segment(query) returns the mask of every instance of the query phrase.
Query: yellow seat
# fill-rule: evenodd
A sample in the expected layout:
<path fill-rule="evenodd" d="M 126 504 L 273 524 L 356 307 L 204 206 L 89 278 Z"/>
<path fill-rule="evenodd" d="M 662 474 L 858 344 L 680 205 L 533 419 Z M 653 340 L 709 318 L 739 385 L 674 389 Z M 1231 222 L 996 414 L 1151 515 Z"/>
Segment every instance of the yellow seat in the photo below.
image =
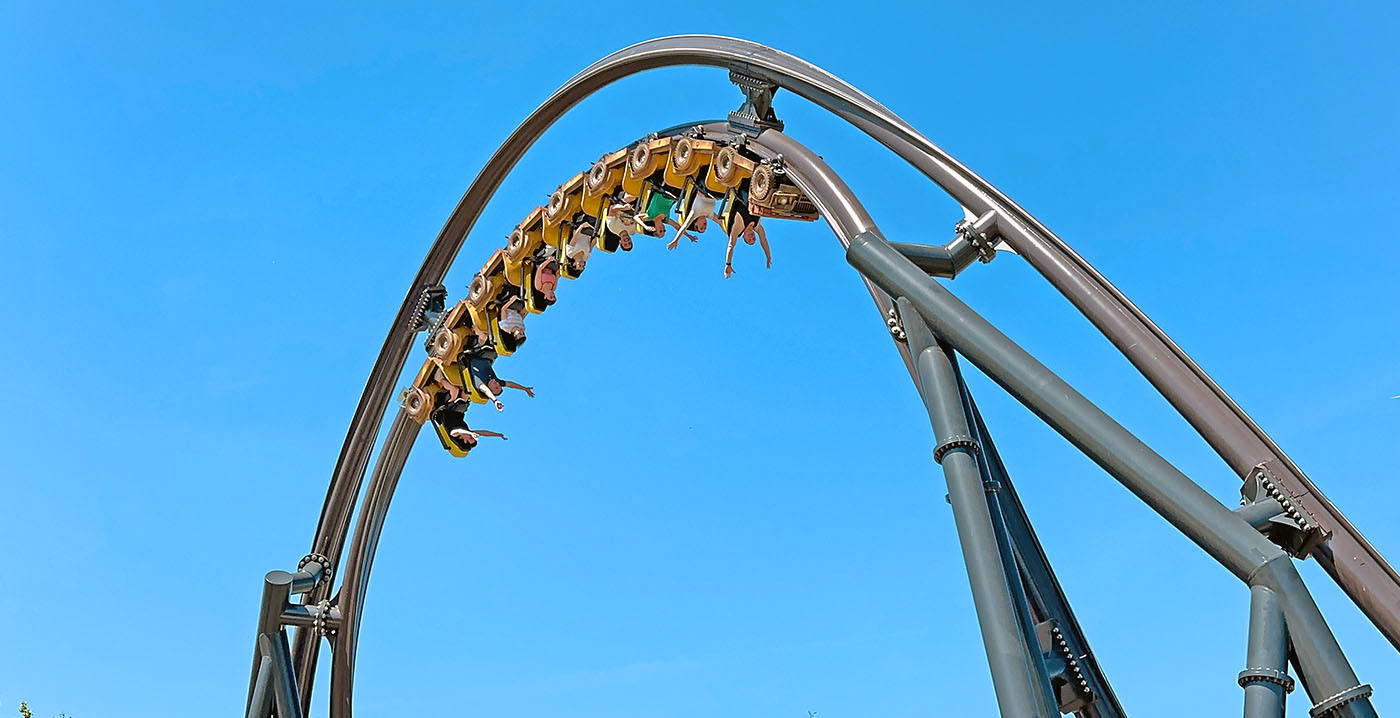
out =
<path fill-rule="evenodd" d="M 757 164 L 743 155 L 733 146 L 726 146 L 715 155 L 706 180 L 706 186 L 713 192 L 722 193 L 731 188 L 738 187 L 740 183 L 752 176 Z"/>
<path fill-rule="evenodd" d="M 467 301 L 473 325 L 489 331 L 492 324 L 491 315 L 498 298 L 507 283 L 505 275 L 504 250 L 497 250 L 487 261 L 480 272 L 474 277 L 470 286 Z"/>
<path fill-rule="evenodd" d="M 554 301 L 549 300 L 536 286 L 536 273 L 543 262 L 537 264 L 536 271 L 527 272 L 524 277 L 524 283 L 521 289 L 525 302 L 527 312 L 534 314 L 543 313 L 548 307 L 553 305 Z M 562 276 L 560 270 L 560 263 L 551 258 L 544 262 L 554 262 L 556 276 Z"/>
<path fill-rule="evenodd" d="M 680 226 L 692 231 L 693 229 L 690 223 L 690 215 L 697 195 L 703 194 L 708 197 L 709 193 L 704 191 L 694 177 L 686 179 L 678 204 L 678 221 Z M 717 216 L 715 221 L 720 221 Z M 722 228 L 724 223 L 720 222 Z"/>
<path fill-rule="evenodd" d="M 545 236 L 548 243 L 553 249 L 555 258 L 559 264 L 558 276 L 570 279 L 577 279 L 583 271 L 576 272 L 571 269 L 567 260 L 567 245 L 572 236 L 576 226 L 574 222 L 566 221 L 552 228 L 546 229 Z M 584 217 L 579 221 L 592 221 L 592 218 Z"/>
<path fill-rule="evenodd" d="M 622 186 L 623 190 L 632 196 L 640 196 L 643 190 L 643 185 L 655 172 L 663 167 L 669 155 L 669 138 L 663 138 L 652 140 L 642 140 L 629 151 Z"/>
<path fill-rule="evenodd" d="M 580 204 L 580 211 L 589 216 L 598 216 L 603 199 L 616 191 L 624 176 L 628 153 L 628 149 L 621 149 L 604 156 L 587 172 Z"/>
<path fill-rule="evenodd" d="M 543 216 L 545 226 L 551 227 L 572 219 L 580 210 L 586 177 L 585 173 L 579 173 L 556 189 L 545 206 Z"/>
<path fill-rule="evenodd" d="M 505 277 L 510 284 L 518 287 L 523 286 L 525 276 L 533 271 L 536 261 L 536 256 L 545 243 L 544 236 L 543 209 L 537 208 L 511 233 L 504 251 Z"/>
<path fill-rule="evenodd" d="M 670 148 L 669 159 L 665 166 L 664 183 L 677 189 L 683 188 L 687 181 L 698 175 L 712 160 L 716 146 L 713 141 L 687 137 L 675 139 Z"/>
<path fill-rule="evenodd" d="M 503 334 L 499 328 L 499 309 L 509 296 L 515 296 L 508 288 L 510 284 L 505 274 L 505 249 L 495 251 L 471 283 L 467 300 L 473 326 L 483 328 L 495 344 L 498 354 L 507 356 L 513 353 L 523 341 L 518 342 L 512 338 L 502 341 Z"/>
<path fill-rule="evenodd" d="M 743 200 L 738 188 L 734 187 L 729 189 L 724 196 L 722 209 L 718 210 L 718 223 L 727 237 L 730 233 L 733 219 L 736 208 L 744 204 Z"/>
<path fill-rule="evenodd" d="M 427 421 L 435 407 L 433 385 L 435 381 L 433 377 L 438 367 L 430 360 L 426 360 L 412 384 L 402 392 L 400 398 L 402 407 L 407 413 L 409 418 L 420 425 Z"/>
<path fill-rule="evenodd" d="M 459 458 L 465 458 L 470 453 L 459 446 L 456 440 L 449 435 L 447 428 L 433 421 L 434 430 L 442 445 L 452 456 Z"/>
<path fill-rule="evenodd" d="M 607 228 L 607 214 L 613 204 L 613 199 L 605 196 L 600 206 L 600 211 L 598 215 L 592 218 L 595 223 L 595 247 L 603 252 L 612 253 L 616 251 L 620 244 L 620 237 Z"/>

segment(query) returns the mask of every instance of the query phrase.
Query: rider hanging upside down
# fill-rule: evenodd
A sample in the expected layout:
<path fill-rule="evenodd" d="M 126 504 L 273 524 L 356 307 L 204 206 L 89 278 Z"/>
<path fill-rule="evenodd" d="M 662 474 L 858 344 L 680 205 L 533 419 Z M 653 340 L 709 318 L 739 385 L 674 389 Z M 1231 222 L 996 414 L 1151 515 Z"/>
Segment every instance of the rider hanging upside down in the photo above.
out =
<path fill-rule="evenodd" d="M 567 244 L 565 249 L 570 268 L 575 275 L 583 271 L 595 245 L 596 237 L 596 232 L 593 226 L 587 222 L 583 222 L 573 233 Z"/>
<path fill-rule="evenodd" d="M 765 253 L 767 268 L 772 268 L 772 257 L 765 230 L 760 224 L 761 217 L 751 215 L 743 208 L 735 207 L 726 256 L 724 275 L 727 279 L 735 273 L 732 264 L 732 259 L 737 240 L 742 236 L 746 244 L 753 245 L 756 238 Z"/>
<path fill-rule="evenodd" d="M 630 236 L 638 231 L 635 204 L 638 198 L 628 193 L 623 192 L 619 201 L 609 206 L 605 223 L 606 229 L 619 237 L 619 246 L 626 251 L 630 251 L 634 247 Z"/>
<path fill-rule="evenodd" d="M 500 380 L 494 371 L 494 352 L 488 351 L 473 353 L 468 360 L 468 370 L 473 386 L 484 395 L 493 403 L 499 412 L 505 408 L 500 398 L 504 388 L 520 389 L 530 397 L 534 397 L 533 388 L 512 381 Z"/>
<path fill-rule="evenodd" d="M 526 337 L 524 322 L 526 307 L 524 300 L 519 296 L 511 296 L 500 309 L 498 324 L 501 331 L 509 335 L 516 345 L 524 341 Z"/>
<path fill-rule="evenodd" d="M 555 291 L 558 284 L 558 263 L 555 259 L 552 250 L 549 254 L 538 262 L 538 266 L 535 272 L 534 286 L 544 297 L 546 301 L 552 303 L 556 301 Z"/>
<path fill-rule="evenodd" d="M 439 389 L 434 402 L 436 406 L 430 416 L 431 420 L 446 430 L 448 435 L 463 451 L 468 452 L 475 448 L 480 437 L 496 437 L 506 440 L 506 436 L 500 433 L 488 430 L 470 428 L 465 419 L 465 413 L 472 403 L 463 397 L 463 390 L 445 379 L 439 378 Z"/>
<path fill-rule="evenodd" d="M 679 224 L 669 217 L 677 198 L 671 197 L 660 191 L 653 191 L 644 212 L 637 214 L 637 221 L 643 233 L 658 238 L 664 238 L 666 233 L 666 224 L 679 229 Z"/>
<path fill-rule="evenodd" d="M 682 236 L 693 242 L 698 242 L 698 236 L 689 234 L 688 230 L 693 229 L 697 235 L 705 232 L 708 228 L 710 219 L 718 220 L 718 214 L 716 210 L 716 200 L 702 192 L 697 191 L 686 214 L 686 220 L 683 226 L 678 227 L 677 236 L 667 245 L 667 249 L 676 249 Z"/>

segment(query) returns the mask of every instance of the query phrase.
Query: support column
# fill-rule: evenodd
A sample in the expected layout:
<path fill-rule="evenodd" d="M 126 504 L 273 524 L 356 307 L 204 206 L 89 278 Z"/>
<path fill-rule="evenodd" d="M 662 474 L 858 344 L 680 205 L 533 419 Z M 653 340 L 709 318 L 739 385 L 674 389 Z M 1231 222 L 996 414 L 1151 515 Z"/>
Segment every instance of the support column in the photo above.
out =
<path fill-rule="evenodd" d="M 258 622 L 257 637 L 254 650 L 248 695 L 244 710 L 251 710 L 259 674 L 264 659 L 268 654 L 260 648 L 261 636 L 274 634 L 281 630 L 281 615 L 289 603 L 295 577 L 286 571 L 274 570 L 265 575 L 263 592 Z"/>
<path fill-rule="evenodd" d="M 907 318 L 905 328 L 908 333 L 920 387 L 936 436 L 935 458 L 943 467 L 958 534 L 1002 718 L 1051 718 L 1059 715 L 1047 681 L 1040 680 L 1044 667 L 1036 668 L 1030 661 L 1041 661 L 1039 646 L 1032 649 L 1006 582 L 1006 570 L 1016 571 L 1016 566 L 1005 566 L 975 456 L 975 449 L 950 357 L 924 326 L 911 327 Z"/>
<path fill-rule="evenodd" d="M 1288 556 L 1235 514 L 941 286 L 871 231 L 854 237 L 848 249 L 848 261 L 866 277 L 889 294 L 906 297 L 930 328 L 1197 544 L 1247 584 L 1270 586 L 1279 594 L 1308 693 L 1315 700 L 1314 717 L 1373 718 L 1377 715 L 1369 700 L 1370 687 L 1360 683 Z"/>
<path fill-rule="evenodd" d="M 1251 592 L 1250 616 L 1246 668 L 1239 676 L 1238 681 L 1245 693 L 1244 706 L 1244 718 L 1283 718 L 1287 693 L 1291 692 L 1294 682 L 1286 671 L 1288 656 L 1287 632 L 1282 608 L 1274 591 L 1264 586 L 1252 586 Z"/>

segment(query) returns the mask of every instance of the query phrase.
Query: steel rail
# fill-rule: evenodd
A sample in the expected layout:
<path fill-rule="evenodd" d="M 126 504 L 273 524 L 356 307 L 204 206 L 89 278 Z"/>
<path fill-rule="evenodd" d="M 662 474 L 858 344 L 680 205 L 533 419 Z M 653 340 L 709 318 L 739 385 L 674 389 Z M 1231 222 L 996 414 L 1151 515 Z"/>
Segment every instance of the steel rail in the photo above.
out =
<path fill-rule="evenodd" d="M 348 716 L 352 715 L 353 681 L 359 633 L 370 572 L 392 498 L 421 426 L 409 418 L 407 412 L 400 410 L 393 423 L 372 475 L 366 497 L 363 503 L 346 563 L 347 570 L 338 595 L 342 618 L 335 637 L 335 648 L 332 655 L 330 716 Z M 303 702 L 310 696 L 303 695 Z"/>
<path fill-rule="evenodd" d="M 342 571 L 342 582 L 338 593 L 341 621 L 336 634 L 332 659 L 330 711 L 331 718 L 350 718 L 353 714 L 353 688 L 360 628 L 368 584 L 376 549 L 395 490 L 419 427 L 399 411 L 374 467 Z M 805 191 L 809 188 L 823 188 L 820 197 L 812 196 L 819 210 L 827 220 L 843 247 L 849 246 L 850 239 L 863 232 L 879 230 L 846 184 L 817 155 L 780 132 L 768 131 L 749 142 L 749 147 L 761 157 L 774 157 L 781 153 L 806 171 L 788 173 L 794 182 Z M 720 139 L 730 136 L 723 122 L 699 125 L 708 138 Z M 887 295 L 862 278 L 882 313 L 893 305 Z M 307 680 L 301 698 L 304 706 L 309 703 L 312 680 Z M 903 344 L 895 343 L 911 372 L 907 348 Z M 684 125 L 659 134 L 677 133 L 697 125 Z"/>
<path fill-rule="evenodd" d="M 914 130 L 864 94 L 830 74 L 796 58 L 747 41 L 711 36 L 677 36 L 642 43 L 605 58 L 573 77 L 526 118 L 499 147 L 473 181 L 433 243 L 394 320 L 364 388 L 335 467 L 312 544 L 312 552 L 329 557 L 334 565 L 341 556 L 350 520 L 382 419 L 415 336 L 413 312 L 420 292 L 442 280 L 482 210 L 511 169 L 546 129 L 576 104 L 603 87 L 627 76 L 659 67 L 683 65 L 718 66 L 740 71 L 776 70 L 792 79 L 783 86 L 841 114 L 849 108 L 873 108 L 879 116 L 897 122 L 915 136 Z M 305 706 L 309 698 L 317 657 L 312 632 L 300 628 L 295 635 L 293 654 Z M 332 590 L 328 583 L 318 587 L 303 600 L 311 604 L 326 599 Z"/>
<path fill-rule="evenodd" d="M 1296 476 L 1305 508 L 1325 515 L 1321 523 L 1333 531 L 1334 553 L 1343 559 L 1320 561 L 1390 640 L 1400 646 L 1400 619 L 1393 608 L 1400 600 L 1400 577 L 1223 391 L 1176 345 L 1082 258 L 1010 199 L 938 148 L 878 102 L 836 77 L 793 56 L 746 41 L 714 36 L 678 36 L 639 43 L 600 60 L 566 82 L 509 135 L 470 185 L 430 249 L 393 322 L 358 403 L 333 473 L 312 546 L 314 552 L 339 560 L 378 429 L 415 336 L 413 311 L 422 290 L 441 281 L 486 203 L 523 154 L 554 121 L 593 92 L 624 77 L 654 68 L 682 65 L 714 66 L 769 80 L 839 115 L 908 161 L 970 210 L 998 210 L 998 232 L 1094 321 L 1093 309 L 1133 319 L 1118 327 L 1125 336 L 1139 336 L 1139 342 L 1109 337 L 1203 434 L 1230 430 L 1221 415 L 1199 416 L 1202 408 L 1226 409 L 1265 450 Z M 294 655 L 303 702 L 308 702 L 316 665 L 315 634 L 297 630 Z M 331 590 L 327 581 L 304 598 L 309 604 L 325 599 Z M 1206 437 L 1222 456 L 1232 449 Z M 1178 360 L 1173 365 L 1158 348 Z"/>
<path fill-rule="evenodd" d="M 1261 429 L 1179 346 L 1093 267 L 1050 230 L 999 190 L 946 153 L 880 104 L 838 78 L 795 57 L 745 41 L 709 36 L 680 36 L 643 42 L 612 54 L 584 70 L 566 85 L 625 67 L 645 69 L 664 64 L 717 64 L 774 82 L 849 121 L 914 166 L 975 214 L 996 211 L 998 234 L 1094 323 L 1242 478 L 1262 464 L 1271 465 L 1275 478 L 1331 537 L 1313 552 L 1321 565 L 1395 647 L 1400 648 L 1400 575 Z"/>

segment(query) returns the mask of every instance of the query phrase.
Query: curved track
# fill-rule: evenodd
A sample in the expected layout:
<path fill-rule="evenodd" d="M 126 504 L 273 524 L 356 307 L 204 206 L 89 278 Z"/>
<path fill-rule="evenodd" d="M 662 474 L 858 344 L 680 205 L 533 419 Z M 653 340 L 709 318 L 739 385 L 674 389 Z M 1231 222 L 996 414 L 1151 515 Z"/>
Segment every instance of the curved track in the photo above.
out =
<path fill-rule="evenodd" d="M 331 715 L 350 716 L 356 641 L 370 565 L 393 490 L 420 426 L 402 413 L 395 419 L 370 481 L 348 556 L 339 561 L 378 430 L 416 336 L 415 309 L 423 289 L 440 283 L 487 202 L 521 156 L 556 119 L 600 87 L 645 70 L 678 65 L 711 65 L 764 81 L 805 98 L 847 120 L 911 164 L 981 220 L 978 227 L 1011 247 L 1051 282 L 1105 333 L 1243 478 L 1263 472 L 1320 531 L 1303 552 L 1315 556 L 1393 644 L 1400 646 L 1400 577 L 1259 428 L 1192 360 L 1097 271 L 1027 212 L 870 97 L 841 80 L 798 58 L 746 41 L 712 36 L 678 36 L 640 43 L 602 59 L 566 82 L 509 136 L 472 183 L 430 249 L 401 306 L 367 382 L 336 465 L 311 550 L 337 568 L 343 582 L 334 601 L 331 580 L 311 580 L 302 605 L 327 607 L 338 604 L 338 630 L 333 639 Z M 760 156 L 784 155 L 790 176 L 806 191 L 843 243 L 885 244 L 868 213 L 835 173 L 816 156 L 780 132 L 768 130 L 748 145 Z M 302 713 L 309 707 L 320 633 L 311 621 L 285 621 L 299 627 L 289 651 Z M 1314 671 L 1318 690 L 1354 690 L 1343 672 L 1333 677 L 1330 671 Z M 882 315 L 893 308 L 889 287 L 877 288 L 866 278 Z M 723 122 L 704 125 L 706 136 L 725 137 L 729 132 Z M 913 359 L 904 343 L 897 345 L 913 373 Z"/>

